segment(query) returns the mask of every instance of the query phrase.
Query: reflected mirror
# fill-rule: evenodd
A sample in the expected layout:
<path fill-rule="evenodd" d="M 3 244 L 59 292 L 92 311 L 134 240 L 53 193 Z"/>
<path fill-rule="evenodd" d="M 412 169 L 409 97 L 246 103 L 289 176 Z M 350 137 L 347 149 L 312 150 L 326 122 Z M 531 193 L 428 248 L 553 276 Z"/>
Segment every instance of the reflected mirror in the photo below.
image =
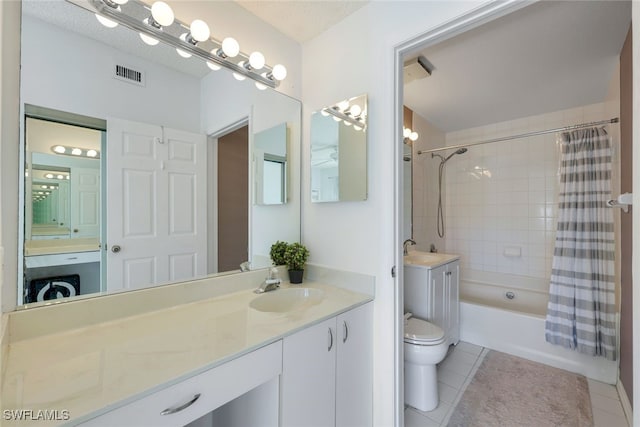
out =
<path fill-rule="evenodd" d="M 106 29 L 89 11 L 62 0 L 46 1 L 28 0 L 22 2 L 21 75 L 21 131 L 24 154 L 19 276 L 17 305 L 46 302 L 52 299 L 125 291 L 239 270 L 240 264 L 248 261 L 253 269 L 270 266 L 269 247 L 275 240 L 300 241 L 300 102 L 271 89 L 259 90 L 250 79 L 238 81 L 225 69 L 214 71 L 198 58 L 182 58 L 168 45 L 147 46 L 138 34 L 122 26 Z"/>
<path fill-rule="evenodd" d="M 286 202 L 287 182 L 287 158 L 288 132 L 286 122 L 269 129 L 256 133 L 254 147 L 255 204 L 264 205 L 282 204 Z"/>
<path fill-rule="evenodd" d="M 367 95 L 362 95 L 353 98 L 347 99 L 313 113 L 311 119 L 311 202 L 361 201 L 367 199 Z"/>

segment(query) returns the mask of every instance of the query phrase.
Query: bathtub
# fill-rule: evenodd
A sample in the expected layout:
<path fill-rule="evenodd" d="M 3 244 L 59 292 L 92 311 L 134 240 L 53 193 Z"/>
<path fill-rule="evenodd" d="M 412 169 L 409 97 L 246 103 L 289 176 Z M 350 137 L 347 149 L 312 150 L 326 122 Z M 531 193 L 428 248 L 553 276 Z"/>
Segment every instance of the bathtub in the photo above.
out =
<path fill-rule="evenodd" d="M 592 379 L 612 384 L 617 382 L 617 362 L 588 356 L 546 342 L 544 336 L 545 319 L 548 294 L 541 290 L 549 286 L 540 280 L 526 277 L 496 274 L 490 274 L 483 272 L 476 274 L 466 272 L 460 282 L 460 340 L 580 374 Z M 473 280 L 465 279 L 473 276 Z"/>

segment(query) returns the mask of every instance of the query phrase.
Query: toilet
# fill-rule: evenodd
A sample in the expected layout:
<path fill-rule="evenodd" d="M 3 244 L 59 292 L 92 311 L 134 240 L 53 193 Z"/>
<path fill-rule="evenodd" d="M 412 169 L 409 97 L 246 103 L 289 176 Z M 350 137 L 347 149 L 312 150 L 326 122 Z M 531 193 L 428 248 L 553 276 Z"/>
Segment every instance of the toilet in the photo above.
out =
<path fill-rule="evenodd" d="M 439 404 L 436 365 L 446 358 L 448 347 L 447 341 L 443 329 L 438 326 L 421 319 L 413 318 L 409 312 L 405 317 L 404 352 L 404 379 L 405 403 L 422 411 L 430 411 L 435 409 Z"/>

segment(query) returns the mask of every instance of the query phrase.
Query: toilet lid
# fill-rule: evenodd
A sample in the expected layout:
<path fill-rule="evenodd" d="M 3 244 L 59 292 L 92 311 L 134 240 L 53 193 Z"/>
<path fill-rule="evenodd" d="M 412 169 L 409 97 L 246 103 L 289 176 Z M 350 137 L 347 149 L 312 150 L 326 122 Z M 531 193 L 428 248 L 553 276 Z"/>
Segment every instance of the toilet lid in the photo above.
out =
<path fill-rule="evenodd" d="M 405 332 L 404 336 L 407 340 L 423 342 L 430 342 L 442 340 L 444 337 L 444 331 L 438 326 L 424 320 L 411 317 L 405 324 Z"/>

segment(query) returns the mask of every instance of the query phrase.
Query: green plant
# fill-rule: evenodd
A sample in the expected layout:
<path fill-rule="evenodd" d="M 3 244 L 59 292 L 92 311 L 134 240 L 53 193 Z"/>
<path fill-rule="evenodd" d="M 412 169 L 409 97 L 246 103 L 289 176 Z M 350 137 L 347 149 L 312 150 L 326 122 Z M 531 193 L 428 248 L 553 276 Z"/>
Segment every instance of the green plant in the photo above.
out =
<path fill-rule="evenodd" d="M 282 265 L 286 264 L 285 253 L 289 245 L 287 242 L 280 241 L 276 241 L 270 248 L 270 257 L 274 265 L 279 266 L 277 265 Z"/>
<path fill-rule="evenodd" d="M 302 270 L 310 254 L 309 250 L 303 245 L 299 243 L 291 243 L 287 248 L 284 254 L 284 258 L 285 262 L 290 270 Z"/>

